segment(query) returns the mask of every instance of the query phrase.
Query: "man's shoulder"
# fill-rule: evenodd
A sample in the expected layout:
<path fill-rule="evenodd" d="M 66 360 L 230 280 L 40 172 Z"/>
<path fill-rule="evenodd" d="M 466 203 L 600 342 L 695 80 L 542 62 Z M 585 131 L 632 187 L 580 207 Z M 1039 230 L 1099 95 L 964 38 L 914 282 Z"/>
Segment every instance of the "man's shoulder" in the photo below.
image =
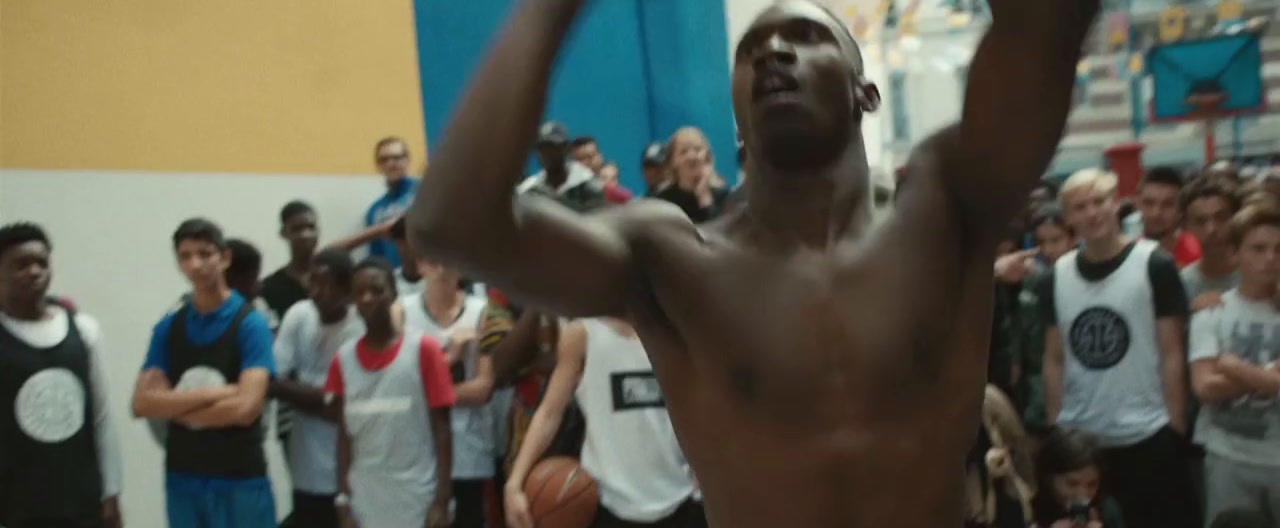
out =
<path fill-rule="evenodd" d="M 1156 246 L 1151 251 L 1148 261 L 1148 268 L 1152 275 L 1160 274 L 1171 275 L 1177 277 L 1182 278 L 1182 270 L 1180 270 L 1173 254 L 1156 244 Z"/>
<path fill-rule="evenodd" d="M 97 319 L 87 313 L 81 312 L 75 312 L 73 322 L 76 326 L 77 330 L 86 341 L 92 344 L 100 343 L 101 337 L 101 327 Z"/>
<path fill-rule="evenodd" d="M 318 310 L 311 300 L 307 299 L 296 303 L 287 309 L 281 321 L 281 328 L 298 324 L 305 322 L 314 318 L 318 318 L 319 314 Z"/>

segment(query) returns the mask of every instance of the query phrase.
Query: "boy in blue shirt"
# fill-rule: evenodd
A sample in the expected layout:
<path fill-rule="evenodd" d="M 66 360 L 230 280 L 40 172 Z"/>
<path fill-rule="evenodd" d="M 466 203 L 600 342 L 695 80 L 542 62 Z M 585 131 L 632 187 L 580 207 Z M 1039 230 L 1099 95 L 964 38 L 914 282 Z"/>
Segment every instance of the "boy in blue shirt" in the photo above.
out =
<path fill-rule="evenodd" d="M 135 416 L 171 421 L 165 444 L 167 509 L 170 528 L 266 528 L 275 526 L 274 500 L 266 471 L 266 460 L 262 445 L 264 432 L 260 420 L 268 383 L 275 371 L 271 332 L 266 319 L 229 286 L 223 274 L 232 261 L 220 228 L 207 220 L 196 218 L 181 223 L 172 238 L 180 269 L 192 286 L 191 300 L 165 317 L 154 327 L 151 344 L 132 398 Z"/>

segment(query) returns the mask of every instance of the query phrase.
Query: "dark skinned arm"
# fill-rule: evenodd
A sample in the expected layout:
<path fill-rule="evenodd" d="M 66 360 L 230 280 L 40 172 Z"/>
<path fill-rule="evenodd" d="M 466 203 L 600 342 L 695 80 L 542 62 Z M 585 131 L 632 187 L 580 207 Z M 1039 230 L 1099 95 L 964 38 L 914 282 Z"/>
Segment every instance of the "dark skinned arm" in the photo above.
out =
<path fill-rule="evenodd" d="M 298 410 L 331 421 L 337 421 L 337 416 L 330 405 L 326 405 L 326 399 L 323 389 L 306 385 L 291 380 L 273 380 L 269 386 L 268 396 L 288 403 Z"/>
<path fill-rule="evenodd" d="M 336 455 L 337 463 L 337 493 L 351 497 L 351 488 L 349 482 L 349 471 L 351 464 L 352 448 L 351 444 L 352 440 L 345 425 L 344 412 L 344 404 L 340 396 L 334 404 L 334 411 L 337 417 L 337 422 L 339 430 Z M 355 526 L 354 522 L 351 522 L 351 512 L 349 506 L 338 507 L 339 517 L 344 520 L 343 526 Z"/>
<path fill-rule="evenodd" d="M 465 271 L 469 277 L 485 282 L 534 307 L 566 316 L 624 315 L 627 294 L 635 276 L 632 251 L 626 235 L 640 211 L 665 211 L 669 218 L 680 218 L 675 211 L 650 206 L 606 208 L 592 215 L 579 215 L 547 199 L 528 196 L 512 201 L 512 194 L 533 145 L 539 120 L 544 110 L 552 67 L 565 36 L 586 0 L 525 0 L 520 4 L 468 90 L 420 187 L 415 203 L 408 213 L 409 241 L 423 256 Z"/>
<path fill-rule="evenodd" d="M 495 385 L 499 387 L 511 386 L 527 368 L 535 362 L 540 351 L 540 339 L 541 315 L 531 310 L 525 310 L 510 329 L 500 336 L 492 336 L 486 332 L 485 343 L 491 343 L 490 347 L 482 347 L 481 353 L 492 355 Z M 491 336 L 494 340 L 490 341 Z"/>
<path fill-rule="evenodd" d="M 1099 10 L 1099 0 L 990 0 L 994 21 L 981 41 L 971 65 L 961 123 L 939 133 L 940 175 L 963 226 L 984 233 L 997 233 L 1024 206 L 1027 196 L 1044 174 L 1063 135 L 1069 112 L 1077 66 L 1082 54 L 1083 42 Z"/>
<path fill-rule="evenodd" d="M 437 471 L 435 497 L 432 508 L 442 512 L 447 519 L 448 505 L 452 499 L 452 492 L 453 445 L 450 415 L 452 409 L 448 407 L 430 409 L 430 417 L 435 454 Z"/>

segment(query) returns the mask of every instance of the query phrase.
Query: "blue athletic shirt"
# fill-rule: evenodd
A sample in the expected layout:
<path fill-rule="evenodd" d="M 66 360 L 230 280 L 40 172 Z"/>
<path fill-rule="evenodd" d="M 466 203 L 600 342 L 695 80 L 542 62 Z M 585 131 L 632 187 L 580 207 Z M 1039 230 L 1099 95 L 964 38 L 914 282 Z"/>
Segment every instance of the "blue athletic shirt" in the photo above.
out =
<path fill-rule="evenodd" d="M 372 204 L 366 214 L 366 226 L 371 227 L 390 220 L 406 212 L 413 201 L 418 185 L 418 181 L 409 177 L 405 177 Z M 395 244 L 390 240 L 384 237 L 373 240 L 370 244 L 369 251 L 370 256 L 379 256 L 389 261 L 393 267 L 399 267 L 402 263 Z"/>
<path fill-rule="evenodd" d="M 266 319 L 260 312 L 253 311 L 242 320 L 237 338 L 237 344 L 241 350 L 241 371 L 256 368 L 266 368 L 273 378 L 277 374 L 273 351 L 273 336 Z M 188 309 L 186 325 L 188 337 L 196 345 L 204 346 L 213 343 L 227 331 L 245 301 L 241 295 L 233 291 L 228 299 L 214 311 L 204 314 Z M 176 310 L 165 315 L 155 326 L 146 358 L 142 370 L 159 368 L 172 378 L 173 374 L 169 371 L 169 352 L 168 341 L 170 329 L 177 312 Z M 220 482 L 230 482 L 252 487 L 268 480 L 264 477 L 241 480 L 219 479 L 169 473 L 169 485 L 198 486 Z"/>

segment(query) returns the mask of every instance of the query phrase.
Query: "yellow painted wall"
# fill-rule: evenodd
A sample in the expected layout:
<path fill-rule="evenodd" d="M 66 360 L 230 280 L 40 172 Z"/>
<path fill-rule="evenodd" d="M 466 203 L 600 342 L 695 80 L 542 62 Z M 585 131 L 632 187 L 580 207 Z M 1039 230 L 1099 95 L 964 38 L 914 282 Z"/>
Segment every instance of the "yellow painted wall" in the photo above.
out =
<path fill-rule="evenodd" d="M 391 134 L 405 136 L 419 162 L 425 150 L 412 1 L 405 0 L 0 0 L 0 167 L 304 173 L 372 173 L 372 147 L 378 138 Z"/>

